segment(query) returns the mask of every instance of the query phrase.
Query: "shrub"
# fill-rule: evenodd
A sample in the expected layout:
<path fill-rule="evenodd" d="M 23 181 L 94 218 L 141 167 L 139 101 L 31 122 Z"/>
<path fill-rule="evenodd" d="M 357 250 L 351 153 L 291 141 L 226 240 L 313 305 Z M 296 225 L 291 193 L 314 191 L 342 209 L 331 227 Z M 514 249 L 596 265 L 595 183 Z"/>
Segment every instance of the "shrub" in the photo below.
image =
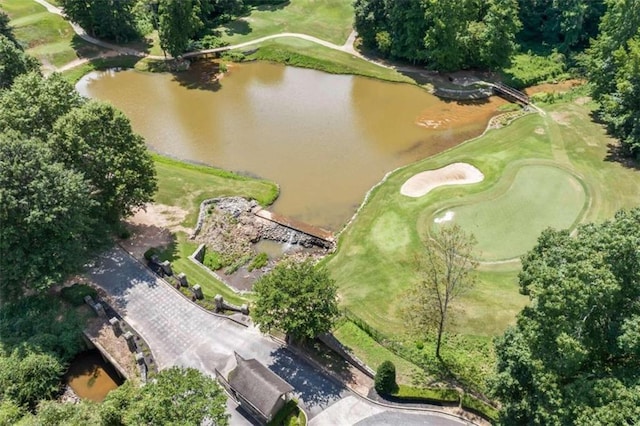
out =
<path fill-rule="evenodd" d="M 396 380 L 396 370 L 395 366 L 391 361 L 387 360 L 382 363 L 378 368 L 376 373 L 374 382 L 376 391 L 381 394 L 391 394 L 397 391 L 398 387 Z"/>
<path fill-rule="evenodd" d="M 211 251 L 207 250 L 202 263 L 210 269 L 215 271 L 220 269 L 225 266 L 221 254 L 215 251 Z"/>
<path fill-rule="evenodd" d="M 74 306 L 81 306 L 84 302 L 84 298 L 88 295 L 95 299 L 97 295 L 97 291 L 93 288 L 87 285 L 83 284 L 76 283 L 69 287 L 62 288 L 61 294 L 62 298 Z"/>
<path fill-rule="evenodd" d="M 159 249 L 155 247 L 150 247 L 144 254 L 144 258 L 149 262 L 154 255 L 159 255 L 160 251 Z"/>
<path fill-rule="evenodd" d="M 251 262 L 248 267 L 248 271 L 251 271 L 255 269 L 259 269 L 267 265 L 268 261 L 268 257 L 266 253 L 262 252 L 255 256 Z"/>
<path fill-rule="evenodd" d="M 222 59 L 233 62 L 242 62 L 246 60 L 246 57 L 244 53 L 237 51 L 226 51 L 221 55 Z"/>

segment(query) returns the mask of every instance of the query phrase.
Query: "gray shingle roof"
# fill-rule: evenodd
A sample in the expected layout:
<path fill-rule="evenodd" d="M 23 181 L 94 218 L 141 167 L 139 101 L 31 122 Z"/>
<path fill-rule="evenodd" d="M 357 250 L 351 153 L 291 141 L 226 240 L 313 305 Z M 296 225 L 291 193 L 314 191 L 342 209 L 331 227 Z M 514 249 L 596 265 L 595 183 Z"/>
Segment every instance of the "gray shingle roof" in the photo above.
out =
<path fill-rule="evenodd" d="M 265 416 L 265 418 L 270 418 L 272 414 L 272 410 L 282 395 L 292 391 L 293 387 L 255 359 L 246 360 L 236 353 L 237 367 L 229 373 L 228 382 L 235 391 L 241 395 Z"/>

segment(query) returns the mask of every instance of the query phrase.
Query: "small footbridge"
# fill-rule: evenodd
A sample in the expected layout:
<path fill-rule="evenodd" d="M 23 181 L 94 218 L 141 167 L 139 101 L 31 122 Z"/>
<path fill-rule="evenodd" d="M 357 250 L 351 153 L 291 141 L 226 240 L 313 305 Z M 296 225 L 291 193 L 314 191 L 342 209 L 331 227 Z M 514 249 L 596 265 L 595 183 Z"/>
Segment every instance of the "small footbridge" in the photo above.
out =
<path fill-rule="evenodd" d="M 502 83 L 490 83 L 494 93 L 510 101 L 515 101 L 521 103 L 526 106 L 531 104 L 531 101 L 528 95 L 523 92 Z"/>

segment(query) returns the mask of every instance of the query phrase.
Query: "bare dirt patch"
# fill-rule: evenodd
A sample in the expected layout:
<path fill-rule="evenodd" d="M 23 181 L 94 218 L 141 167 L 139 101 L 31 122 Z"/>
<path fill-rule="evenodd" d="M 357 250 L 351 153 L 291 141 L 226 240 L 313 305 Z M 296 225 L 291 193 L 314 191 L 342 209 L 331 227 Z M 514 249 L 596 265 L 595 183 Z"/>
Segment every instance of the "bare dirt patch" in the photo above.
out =
<path fill-rule="evenodd" d="M 569 125 L 570 123 L 570 114 L 566 112 L 551 112 L 550 114 L 553 120 L 562 125 Z"/>
<path fill-rule="evenodd" d="M 402 186 L 400 192 L 404 195 L 411 197 L 420 197 L 425 195 L 432 190 L 438 187 L 448 185 L 455 185 L 476 183 L 481 182 L 484 178 L 482 172 L 470 164 L 464 163 L 454 163 L 439 169 L 426 171 L 417 174 L 407 180 Z"/>
<path fill-rule="evenodd" d="M 192 230 L 181 225 L 188 213 L 187 211 L 178 207 L 159 204 L 147 204 L 144 209 L 139 210 L 125 222 L 126 228 L 130 231 L 131 235 L 128 239 L 121 241 L 121 245 L 136 258 L 141 259 L 145 251 L 151 247 L 166 247 L 174 241 L 173 233 L 180 231 L 190 234 Z"/>
<path fill-rule="evenodd" d="M 575 100 L 574 103 L 581 106 L 591 102 L 592 98 L 587 96 L 583 96 L 585 97 L 580 97 Z"/>

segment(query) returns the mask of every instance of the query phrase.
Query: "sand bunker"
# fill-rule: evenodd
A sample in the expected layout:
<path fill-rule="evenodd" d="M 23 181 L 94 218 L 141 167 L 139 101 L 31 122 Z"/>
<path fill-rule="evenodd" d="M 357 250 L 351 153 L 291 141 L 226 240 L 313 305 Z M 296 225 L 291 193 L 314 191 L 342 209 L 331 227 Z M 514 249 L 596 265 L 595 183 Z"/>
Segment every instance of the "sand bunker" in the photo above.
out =
<path fill-rule="evenodd" d="M 439 169 L 426 171 L 417 174 L 407 180 L 402 186 L 400 192 L 404 195 L 411 197 L 420 197 L 425 195 L 432 190 L 440 186 L 451 185 L 469 184 L 481 182 L 484 178 L 482 172 L 470 164 L 464 163 L 454 163 Z"/>

